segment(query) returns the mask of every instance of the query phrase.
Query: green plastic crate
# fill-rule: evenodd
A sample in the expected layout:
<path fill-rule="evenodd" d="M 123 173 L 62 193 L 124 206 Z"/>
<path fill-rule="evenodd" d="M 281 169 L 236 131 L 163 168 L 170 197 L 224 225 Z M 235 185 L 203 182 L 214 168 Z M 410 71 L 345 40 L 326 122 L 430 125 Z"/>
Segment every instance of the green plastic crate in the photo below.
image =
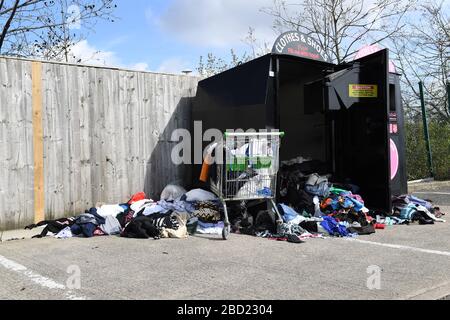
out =
<path fill-rule="evenodd" d="M 233 172 L 245 171 L 250 167 L 257 170 L 260 169 L 268 169 L 272 167 L 273 161 L 273 157 L 257 157 L 253 158 L 247 157 L 234 157 L 233 159 L 233 163 L 229 164 L 229 170 Z"/>

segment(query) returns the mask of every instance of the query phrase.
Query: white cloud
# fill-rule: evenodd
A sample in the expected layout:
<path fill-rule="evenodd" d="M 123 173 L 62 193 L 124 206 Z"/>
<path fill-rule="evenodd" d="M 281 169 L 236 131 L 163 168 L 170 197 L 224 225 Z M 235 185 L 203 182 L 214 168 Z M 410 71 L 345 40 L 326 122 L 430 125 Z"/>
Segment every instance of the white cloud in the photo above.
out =
<path fill-rule="evenodd" d="M 71 55 L 75 57 L 71 58 L 72 62 L 76 62 L 80 60 L 82 63 L 89 64 L 105 66 L 110 66 L 114 67 L 120 65 L 119 60 L 115 52 L 109 51 L 102 51 L 89 44 L 87 40 L 82 40 L 74 45 L 71 50 Z"/>
<path fill-rule="evenodd" d="M 129 67 L 130 69 L 140 71 L 148 71 L 149 69 L 149 65 L 147 63 L 143 62 L 139 63 L 137 63 L 130 66 Z"/>
<path fill-rule="evenodd" d="M 86 40 L 82 40 L 74 45 L 71 50 L 71 62 L 80 62 L 84 64 L 89 64 L 98 66 L 102 66 L 123 68 L 140 71 L 148 71 L 149 67 L 147 63 L 143 62 L 139 62 L 131 65 L 124 64 L 116 52 L 112 51 L 104 51 L 99 49 L 92 45 Z"/>
<path fill-rule="evenodd" d="M 261 8 L 271 6 L 273 0 L 254 0 L 250 1 L 236 0 L 174 0 L 165 13 L 163 13 L 156 22 L 153 14 L 146 14 L 151 23 L 155 23 L 160 27 L 162 31 L 166 32 L 187 43 L 197 45 L 208 47 L 231 47 L 243 44 L 242 40 L 246 37 L 249 27 L 254 28 L 259 39 L 271 42 L 275 39 L 275 35 L 271 28 L 273 19 L 260 11 Z"/>
<path fill-rule="evenodd" d="M 150 7 L 146 13 L 147 19 L 153 26 L 157 26 L 164 32 L 173 37 L 190 45 L 206 47 L 227 48 L 241 46 L 250 26 L 255 29 L 256 36 L 260 41 L 270 44 L 275 41 L 276 35 L 272 28 L 274 19 L 271 15 L 261 12 L 261 8 L 269 8 L 273 6 L 273 0 L 173 0 L 165 12 L 157 17 Z M 379 12 L 377 6 L 378 0 L 363 0 L 362 5 L 365 10 L 372 9 L 369 17 L 376 17 Z M 292 0 L 287 0 L 288 10 L 293 14 L 299 11 L 298 1 Z M 345 5 L 351 7 L 355 6 L 355 0 L 346 0 Z M 405 5 L 409 1 L 401 0 L 397 2 L 398 7 Z M 387 22 L 376 20 L 377 27 Z"/>
<path fill-rule="evenodd" d="M 140 62 L 133 64 L 124 64 L 115 51 L 103 51 L 90 44 L 87 40 L 83 40 L 74 45 L 71 51 L 72 55 L 71 62 L 77 62 L 81 59 L 81 63 L 99 66 L 115 67 L 139 71 L 149 71 L 150 67 L 148 63 L 144 62 Z M 162 61 L 159 67 L 156 71 L 158 72 L 171 73 L 180 73 L 184 70 L 193 70 L 192 64 L 188 61 L 182 58 L 177 57 L 173 57 Z"/>
<path fill-rule="evenodd" d="M 168 73 L 178 73 L 178 74 L 185 70 L 189 70 L 194 71 L 191 66 L 191 63 L 181 58 L 176 57 L 172 57 L 162 61 L 157 71 L 159 72 Z"/>

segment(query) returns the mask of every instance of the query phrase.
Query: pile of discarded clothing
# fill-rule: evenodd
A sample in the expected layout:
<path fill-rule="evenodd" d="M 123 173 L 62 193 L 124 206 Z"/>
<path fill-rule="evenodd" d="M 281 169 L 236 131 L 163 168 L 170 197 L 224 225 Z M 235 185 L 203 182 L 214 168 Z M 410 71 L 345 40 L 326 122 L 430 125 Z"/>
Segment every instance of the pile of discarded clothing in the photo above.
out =
<path fill-rule="evenodd" d="M 275 213 L 266 210 L 249 213 L 243 209 L 241 216 L 233 221 L 233 231 L 241 233 L 250 234 L 274 240 L 302 243 L 304 239 L 330 236 L 335 237 L 355 237 L 361 235 L 370 235 L 389 226 L 407 224 L 418 222 L 420 224 L 431 224 L 437 222 L 446 222 L 442 218 L 443 214 L 440 209 L 432 206 L 431 202 L 411 196 L 401 196 L 393 199 L 394 211 L 389 213 L 370 210 L 366 207 L 364 199 L 358 193 L 360 188 L 351 184 L 338 184 L 329 182 L 329 176 L 322 173 L 327 169 L 322 163 L 300 157 L 290 161 L 284 162 L 280 172 L 280 202 L 278 209 L 282 216 L 284 222 L 277 225 Z M 322 175 L 314 173 L 314 169 L 321 169 Z"/>
<path fill-rule="evenodd" d="M 283 216 L 284 223 L 297 225 L 309 233 L 327 236 L 350 237 L 375 233 L 376 229 L 385 227 L 377 222 L 369 215 L 370 211 L 365 205 L 363 198 L 358 193 L 360 188 L 351 184 L 333 184 L 329 182 L 330 175 L 325 175 L 326 165 L 320 162 L 300 157 L 289 161 L 284 162 L 280 172 L 280 202 L 279 209 Z M 321 175 L 313 171 L 318 169 Z"/>
<path fill-rule="evenodd" d="M 278 215 L 263 201 L 247 201 L 227 203 L 232 232 L 292 243 L 303 243 L 306 239 L 330 237 L 355 237 L 359 235 L 369 235 L 388 226 L 416 223 L 423 225 L 446 221 L 442 219 L 444 214 L 429 201 L 410 196 L 394 197 L 393 202 L 393 212 L 388 213 L 369 210 L 356 185 L 331 183 L 330 176 L 325 174 L 326 166 L 320 162 L 299 158 L 283 163 L 279 175 L 280 181 L 278 210 L 284 221 L 278 221 Z M 159 201 L 149 200 L 144 192 L 136 193 L 127 203 L 110 205 L 100 205 L 74 217 L 42 222 L 26 227 L 30 229 L 46 226 L 36 238 L 52 235 L 57 238 L 88 237 L 114 235 L 136 239 L 184 238 L 194 234 L 206 234 L 221 235 L 224 225 L 223 205 L 215 194 L 203 189 L 195 189 L 188 192 L 182 187 L 175 185 L 169 185 L 163 191 Z"/>
<path fill-rule="evenodd" d="M 441 218 L 446 214 L 442 213 L 439 207 L 434 207 L 431 201 L 424 200 L 410 195 L 402 195 L 404 196 L 394 197 L 393 202 L 393 217 L 386 217 L 386 219 L 397 219 L 404 222 L 408 223 L 413 222 L 417 222 L 422 225 L 426 225 L 433 224 L 436 222 L 445 222 L 447 221 Z"/>
<path fill-rule="evenodd" d="M 306 177 L 306 181 L 302 185 L 295 181 L 295 185 L 288 185 L 289 190 L 286 194 L 291 195 L 284 202 L 278 205 L 278 209 L 283 219 L 282 223 L 276 224 L 273 216 L 269 219 L 264 219 L 265 223 L 260 223 L 262 214 L 271 216 L 269 212 L 260 212 L 256 218 L 255 227 L 255 235 L 260 237 L 297 243 L 302 243 L 305 239 L 314 238 L 321 238 L 329 236 L 338 237 L 353 237 L 359 235 L 366 235 L 374 233 L 376 229 L 385 227 L 375 222 L 369 214 L 369 210 L 365 206 L 361 196 L 350 191 L 332 186 L 328 181 L 328 177 L 312 174 Z"/>
<path fill-rule="evenodd" d="M 33 238 L 42 238 L 50 235 L 60 239 L 75 237 L 84 237 L 88 238 L 99 236 L 121 235 L 121 237 L 142 239 L 177 238 L 186 238 L 190 234 L 221 234 L 224 227 L 223 218 L 223 208 L 219 200 L 213 193 L 200 189 L 192 190 L 188 192 L 181 187 L 169 184 L 161 194 L 161 200 L 157 202 L 148 198 L 144 192 L 136 193 L 127 203 L 111 205 L 102 205 L 88 210 L 84 213 L 74 217 L 42 222 L 25 227 L 30 230 L 38 227 L 45 226 L 42 232 Z"/>

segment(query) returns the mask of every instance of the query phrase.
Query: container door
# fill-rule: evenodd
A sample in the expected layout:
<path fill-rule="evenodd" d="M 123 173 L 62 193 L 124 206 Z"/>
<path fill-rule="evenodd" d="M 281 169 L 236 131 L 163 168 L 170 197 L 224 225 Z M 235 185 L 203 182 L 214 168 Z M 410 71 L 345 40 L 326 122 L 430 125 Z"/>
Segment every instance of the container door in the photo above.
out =
<path fill-rule="evenodd" d="M 367 207 L 387 211 L 391 211 L 390 170 L 390 155 L 389 122 L 388 65 L 389 57 L 386 49 L 346 65 L 338 67 L 339 71 L 333 73 L 325 78 L 325 105 L 328 111 L 330 136 L 331 160 L 336 179 L 344 183 L 353 184 L 360 188 L 359 193 L 365 201 Z"/>

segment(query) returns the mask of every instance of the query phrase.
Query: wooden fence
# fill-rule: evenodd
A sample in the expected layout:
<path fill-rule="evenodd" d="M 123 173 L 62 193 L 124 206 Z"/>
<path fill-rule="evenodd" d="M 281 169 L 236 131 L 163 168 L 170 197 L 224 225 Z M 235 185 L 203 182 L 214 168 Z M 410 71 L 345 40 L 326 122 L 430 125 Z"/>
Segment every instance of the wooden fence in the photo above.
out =
<path fill-rule="evenodd" d="M 0 230 L 19 228 L 34 221 L 76 215 L 99 203 L 120 203 L 138 191 L 145 191 L 151 196 L 156 198 L 166 184 L 175 181 L 186 183 L 190 173 L 183 167 L 173 165 L 170 157 L 174 142 L 170 141 L 172 131 L 177 128 L 189 128 L 191 99 L 196 93 L 198 78 L 189 76 L 149 73 L 87 66 L 35 61 L 0 57 Z"/>

